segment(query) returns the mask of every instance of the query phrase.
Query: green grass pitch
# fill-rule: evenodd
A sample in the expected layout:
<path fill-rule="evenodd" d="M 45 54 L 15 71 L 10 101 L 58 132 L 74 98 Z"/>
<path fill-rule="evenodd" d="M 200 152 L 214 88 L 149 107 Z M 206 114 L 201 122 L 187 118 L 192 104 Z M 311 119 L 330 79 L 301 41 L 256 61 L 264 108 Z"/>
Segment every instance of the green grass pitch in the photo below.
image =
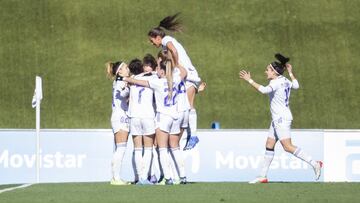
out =
<path fill-rule="evenodd" d="M 139 186 L 135 185 L 125 186 L 112 186 L 107 183 L 75 183 L 53 184 L 39 184 L 28 187 L 7 192 L 0 194 L 0 202 L 13 203 L 20 203 L 27 202 L 42 203 L 85 202 L 90 203 L 105 202 L 109 203 L 114 202 L 155 203 L 168 202 L 204 202 L 208 203 L 213 202 L 282 202 L 286 203 L 311 202 L 358 202 L 358 192 L 360 189 L 360 183 L 273 183 L 257 185 L 252 185 L 245 183 L 194 183 L 186 185 L 162 186 Z"/>

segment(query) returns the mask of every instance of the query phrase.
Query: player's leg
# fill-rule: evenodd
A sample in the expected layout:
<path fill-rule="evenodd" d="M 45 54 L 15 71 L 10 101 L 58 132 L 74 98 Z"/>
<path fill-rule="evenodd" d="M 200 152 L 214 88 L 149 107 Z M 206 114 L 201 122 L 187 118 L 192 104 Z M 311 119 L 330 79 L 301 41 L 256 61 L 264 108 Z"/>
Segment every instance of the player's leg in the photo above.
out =
<path fill-rule="evenodd" d="M 139 180 L 139 176 L 141 175 L 142 167 L 142 153 L 143 149 L 142 138 L 142 132 L 143 134 L 141 123 L 141 119 L 139 118 L 134 117 L 130 119 L 130 132 L 132 133 L 133 145 L 134 147 L 132 161 L 134 172 L 135 179 L 135 183 L 137 183 Z"/>
<path fill-rule="evenodd" d="M 138 180 L 140 180 L 141 175 L 143 170 L 143 162 L 142 153 L 143 149 L 142 140 L 142 136 L 140 135 L 133 135 L 132 138 L 133 138 L 134 152 L 133 151 L 135 166 L 136 172 L 135 176 L 139 178 Z"/>
<path fill-rule="evenodd" d="M 112 174 L 113 176 L 112 181 L 111 183 L 115 185 L 122 185 L 123 182 L 125 185 L 125 182 L 121 180 L 120 175 L 120 173 L 122 165 L 123 158 L 126 150 L 128 136 L 128 132 L 123 130 L 121 130 L 115 133 L 115 140 L 116 148 L 112 158 Z"/>
<path fill-rule="evenodd" d="M 159 151 L 160 161 L 164 175 L 165 181 L 167 183 L 172 184 L 171 175 L 171 171 L 169 157 L 168 149 L 169 137 L 169 132 L 170 132 L 173 120 L 171 117 L 160 113 L 158 113 L 156 119 L 157 123 L 156 136 L 156 141 L 159 148 Z"/>
<path fill-rule="evenodd" d="M 322 162 L 313 160 L 310 156 L 299 147 L 296 146 L 292 144 L 291 135 L 290 133 L 291 121 L 282 120 L 281 122 L 277 123 L 275 129 L 280 139 L 280 143 L 282 144 L 284 150 L 289 153 L 293 154 L 296 157 L 306 162 L 313 167 L 315 174 L 316 181 L 317 180 L 318 180 L 321 174 Z"/>
<path fill-rule="evenodd" d="M 276 141 L 274 138 L 268 137 L 266 143 L 266 150 L 264 156 L 263 162 L 259 176 L 253 180 L 248 183 L 266 183 L 268 182 L 267 175 L 269 168 L 274 157 L 274 149 L 276 142 Z"/>
<path fill-rule="evenodd" d="M 111 163 L 112 177 L 111 184 L 114 185 L 125 185 L 128 183 L 126 182 L 121 180 L 120 176 L 123 158 L 125 153 L 127 144 L 129 128 L 129 122 L 127 116 L 123 113 L 125 112 L 113 112 L 112 116 L 111 121 L 112 128 L 114 133 L 115 151 L 114 151 Z"/>
<path fill-rule="evenodd" d="M 253 180 L 248 183 L 254 184 L 252 183 L 266 183 L 268 182 L 267 175 L 269 168 L 274 157 L 274 150 L 276 143 L 278 139 L 276 133 L 274 129 L 273 123 L 271 123 L 270 126 L 268 136 L 265 147 L 266 148 L 264 156 L 263 163 L 259 176 Z"/>
<path fill-rule="evenodd" d="M 285 151 L 290 153 L 294 155 L 296 157 L 306 162 L 313 167 L 315 175 L 315 179 L 317 180 L 319 179 L 321 175 L 321 171 L 322 165 L 323 165 L 321 161 L 316 161 L 311 158 L 306 152 L 299 147 L 296 146 L 292 144 L 291 139 L 292 138 L 289 138 L 281 140 L 280 141 Z"/>
<path fill-rule="evenodd" d="M 154 135 L 144 135 L 143 138 L 144 147 L 143 164 L 142 173 L 140 177 L 140 179 L 144 185 L 146 182 L 148 185 L 148 176 L 150 169 L 151 166 L 152 152 L 154 140 Z"/>
<path fill-rule="evenodd" d="M 171 156 L 175 163 L 176 171 L 178 175 L 180 184 L 186 184 L 186 177 L 184 160 L 182 152 L 182 150 L 180 150 L 180 143 L 181 135 L 184 130 L 187 126 L 188 120 L 186 117 L 187 116 L 187 112 L 180 112 L 179 114 L 179 118 L 175 121 L 174 122 L 170 133 L 169 142 L 171 154 L 173 156 Z"/>
<path fill-rule="evenodd" d="M 156 139 L 156 135 L 154 139 L 154 140 L 152 156 L 151 166 L 151 170 L 148 178 L 150 182 L 151 182 L 154 184 L 162 181 L 164 177 L 162 169 L 160 162 L 159 150 L 157 144 Z M 157 173 L 159 173 L 159 176 L 156 176 Z"/>
<path fill-rule="evenodd" d="M 196 85 L 193 83 L 187 81 L 186 83 L 187 91 L 186 89 L 188 98 L 191 108 L 189 112 L 189 130 L 187 131 L 188 133 L 187 143 L 184 149 L 186 150 L 194 148 L 199 141 L 199 140 L 196 134 L 197 128 L 197 115 L 195 107 L 195 101 L 196 89 Z"/>
<path fill-rule="evenodd" d="M 172 157 L 174 160 L 176 168 L 178 172 L 178 175 L 180 179 L 180 183 L 182 184 L 186 184 L 186 176 L 184 159 L 181 151 L 180 148 L 179 141 L 180 143 L 180 137 L 177 133 L 176 135 L 172 134 L 174 135 L 170 135 L 170 148 L 172 156 Z"/>
<path fill-rule="evenodd" d="M 159 154 L 161 166 L 163 170 L 165 180 L 167 181 L 171 180 L 171 170 L 170 166 L 168 148 L 168 144 L 169 134 L 159 129 L 157 129 L 156 132 L 156 139 L 158 144 L 159 150 Z"/>

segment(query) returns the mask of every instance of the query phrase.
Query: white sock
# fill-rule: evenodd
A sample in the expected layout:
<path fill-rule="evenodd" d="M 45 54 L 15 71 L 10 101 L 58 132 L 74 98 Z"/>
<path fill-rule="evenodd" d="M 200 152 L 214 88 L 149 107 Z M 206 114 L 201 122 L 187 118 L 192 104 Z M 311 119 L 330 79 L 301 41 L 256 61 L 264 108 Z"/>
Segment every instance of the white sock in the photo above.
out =
<path fill-rule="evenodd" d="M 142 148 L 134 148 L 134 157 L 136 169 L 136 175 L 137 177 L 141 177 L 143 167 L 142 158 Z"/>
<path fill-rule="evenodd" d="M 316 161 L 312 160 L 310 156 L 305 153 L 301 148 L 297 147 L 293 154 L 293 155 L 302 160 L 306 162 L 312 166 L 313 167 L 315 167 L 316 163 Z"/>
<path fill-rule="evenodd" d="M 170 169 L 171 174 L 170 175 L 172 180 L 177 180 L 179 179 L 178 170 L 176 166 L 176 163 L 171 152 L 171 151 L 170 149 L 169 158 Z"/>
<path fill-rule="evenodd" d="M 116 143 L 116 149 L 114 153 L 113 152 L 112 163 L 112 174 L 114 179 L 116 180 L 120 180 L 120 174 L 122 161 L 126 150 L 126 142 L 121 142 L 123 143 Z"/>
<path fill-rule="evenodd" d="M 135 158 L 135 151 L 133 151 L 132 156 L 132 167 L 134 175 L 134 180 L 135 182 L 139 180 L 139 176 L 138 176 L 136 167 Z"/>
<path fill-rule="evenodd" d="M 154 146 L 153 148 L 152 157 L 151 163 L 151 167 L 150 176 L 152 176 L 156 175 L 156 171 L 157 172 L 159 168 L 158 165 L 159 167 L 158 159 L 158 155 L 156 150 Z"/>
<path fill-rule="evenodd" d="M 269 150 L 266 150 L 265 152 L 263 164 L 260 174 L 261 177 L 267 177 L 267 174 L 272 161 L 274 157 L 274 151 L 272 150 L 273 151 Z"/>
<path fill-rule="evenodd" d="M 191 132 L 191 136 L 196 136 L 197 126 L 197 114 L 195 109 L 191 109 L 189 113 L 189 127 Z"/>
<path fill-rule="evenodd" d="M 148 174 L 150 169 L 152 154 L 152 147 L 145 147 L 144 149 L 143 162 L 143 166 L 141 178 L 142 180 L 146 180 L 148 178 Z"/>
<path fill-rule="evenodd" d="M 161 177 L 165 176 L 164 175 L 160 160 L 160 152 L 158 147 L 156 147 L 155 150 L 156 150 L 157 158 L 156 162 L 157 162 L 156 166 L 158 167 L 159 173 L 159 177 L 163 176 Z"/>
<path fill-rule="evenodd" d="M 181 151 L 179 147 L 175 148 L 171 148 L 172 157 L 173 157 L 175 164 L 176 167 L 179 174 L 179 177 L 186 177 L 185 170 L 185 166 L 183 156 Z"/>
<path fill-rule="evenodd" d="M 171 177 L 171 170 L 170 166 L 169 159 L 168 149 L 166 148 L 159 148 L 159 151 L 160 161 L 164 175 L 165 180 L 166 179 L 170 179 Z"/>

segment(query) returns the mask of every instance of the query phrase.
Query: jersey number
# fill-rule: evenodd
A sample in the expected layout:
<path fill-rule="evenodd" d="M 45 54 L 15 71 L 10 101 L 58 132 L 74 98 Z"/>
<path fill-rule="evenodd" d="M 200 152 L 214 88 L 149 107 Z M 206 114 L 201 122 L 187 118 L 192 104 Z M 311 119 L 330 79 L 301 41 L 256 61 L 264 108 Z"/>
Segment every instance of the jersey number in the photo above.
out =
<path fill-rule="evenodd" d="M 140 88 L 138 96 L 138 103 L 141 104 L 142 93 L 145 89 L 145 87 L 138 86 L 136 86 Z"/>
<path fill-rule="evenodd" d="M 285 96 L 286 96 L 285 100 L 285 104 L 288 108 L 289 104 L 289 100 L 290 92 L 290 87 L 286 88 L 285 89 Z"/>
<path fill-rule="evenodd" d="M 168 107 L 172 105 L 175 105 L 176 104 L 176 100 L 175 99 L 178 93 L 176 90 L 176 88 L 173 88 L 173 92 L 172 99 L 171 97 L 170 99 L 168 94 L 164 99 L 164 106 Z M 168 92 L 168 88 L 166 88 L 165 87 L 164 92 Z"/>

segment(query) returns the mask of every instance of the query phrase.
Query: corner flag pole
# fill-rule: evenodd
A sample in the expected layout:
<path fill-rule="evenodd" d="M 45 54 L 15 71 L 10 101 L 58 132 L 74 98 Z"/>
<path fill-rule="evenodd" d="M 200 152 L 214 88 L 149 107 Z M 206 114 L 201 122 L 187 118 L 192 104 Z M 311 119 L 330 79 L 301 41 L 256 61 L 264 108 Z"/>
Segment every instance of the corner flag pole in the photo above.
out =
<path fill-rule="evenodd" d="M 36 77 L 35 86 L 35 90 L 32 102 L 32 106 L 33 108 L 36 107 L 36 182 L 39 183 L 40 181 L 40 104 L 43 96 L 42 91 L 42 81 L 41 77 L 37 76 Z"/>

